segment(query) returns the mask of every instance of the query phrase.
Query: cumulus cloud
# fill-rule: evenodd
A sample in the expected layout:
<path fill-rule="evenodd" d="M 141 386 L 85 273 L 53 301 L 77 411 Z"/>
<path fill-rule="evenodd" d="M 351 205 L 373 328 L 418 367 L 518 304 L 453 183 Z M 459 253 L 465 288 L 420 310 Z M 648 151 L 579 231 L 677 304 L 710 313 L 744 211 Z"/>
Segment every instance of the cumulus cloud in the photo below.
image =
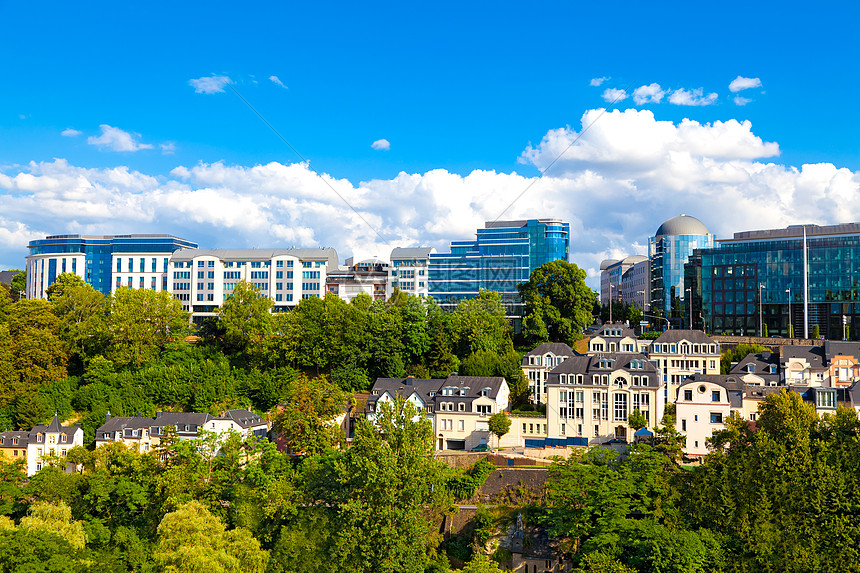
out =
<path fill-rule="evenodd" d="M 602 96 L 605 101 L 609 103 L 614 103 L 625 99 L 629 97 L 625 90 L 621 89 L 612 88 L 608 88 L 603 92 Z"/>
<path fill-rule="evenodd" d="M 669 97 L 670 104 L 689 106 L 706 106 L 715 103 L 718 97 L 718 93 L 711 93 L 707 95 L 703 95 L 703 88 L 689 90 L 681 89 L 673 91 Z"/>
<path fill-rule="evenodd" d="M 176 149 L 176 145 L 172 142 L 161 143 L 160 146 L 163 155 L 171 155 L 175 153 Z"/>
<path fill-rule="evenodd" d="M 598 78 L 594 78 L 590 80 L 590 85 L 594 87 L 597 87 L 601 85 L 606 81 L 612 78 L 608 77 L 600 77 Z"/>
<path fill-rule="evenodd" d="M 226 86 L 233 83 L 231 79 L 227 76 L 212 75 L 214 76 L 203 77 L 195 79 L 190 79 L 188 83 L 195 89 L 195 93 L 211 94 L 218 93 L 223 93 Z"/>
<path fill-rule="evenodd" d="M 373 142 L 370 146 L 375 150 L 382 150 L 386 151 L 390 149 L 390 142 L 385 139 L 380 139 Z"/>
<path fill-rule="evenodd" d="M 761 87 L 761 80 L 758 78 L 746 78 L 739 75 L 739 76 L 732 81 L 729 85 L 730 91 L 734 93 L 747 89 Z"/>
<path fill-rule="evenodd" d="M 275 84 L 285 89 L 288 89 L 286 85 L 275 75 L 269 76 L 269 80 L 273 82 Z"/>
<path fill-rule="evenodd" d="M 733 98 L 734 103 L 739 106 L 743 106 L 751 102 L 752 101 L 750 98 L 746 98 L 738 95 Z"/>
<path fill-rule="evenodd" d="M 81 135 L 82 132 L 72 128 L 67 128 L 61 132 L 61 135 L 65 137 L 75 137 L 79 135 Z"/>
<path fill-rule="evenodd" d="M 538 144 L 525 149 L 522 160 L 540 170 L 559 158 L 543 178 L 478 169 L 464 176 L 439 169 L 356 183 L 312 171 L 304 164 L 232 165 L 220 162 L 177 166 L 168 175 L 157 177 L 127 168 L 88 169 L 57 160 L 18 167 L 0 167 L 0 264 L 14 268 L 22 266 L 28 240 L 47 234 L 78 233 L 171 233 L 199 242 L 202 247 L 335 247 L 341 259 L 377 255 L 385 258 L 394 246 L 431 246 L 447 251 L 451 240 L 472 238 L 476 229 L 499 216 L 503 206 L 514 201 L 504 220 L 557 216 L 571 222 L 571 260 L 587 270 L 590 286 L 597 288 L 600 261 L 608 256 L 644 252 L 647 240 L 664 220 L 684 212 L 699 218 L 720 237 L 729 237 L 735 231 L 810 223 L 826 224 L 860 220 L 860 174 L 828 163 L 795 166 L 778 164 L 779 145 L 756 136 L 749 121 L 728 120 L 709 123 L 659 121 L 650 110 L 607 111 L 586 110 L 578 128 L 551 129 Z M 358 218 L 329 185 L 348 201 L 372 227 Z"/>
<path fill-rule="evenodd" d="M 101 124 L 101 136 L 90 136 L 87 140 L 88 144 L 98 146 L 101 148 L 121 152 L 134 152 L 143 149 L 152 149 L 154 145 L 141 143 L 139 134 L 125 131 L 119 128 L 105 124 Z"/>
<path fill-rule="evenodd" d="M 651 83 L 653 84 L 640 86 L 633 91 L 633 99 L 636 105 L 641 105 L 649 103 L 660 103 L 666 92 L 662 89 L 660 85 L 656 83 Z"/>

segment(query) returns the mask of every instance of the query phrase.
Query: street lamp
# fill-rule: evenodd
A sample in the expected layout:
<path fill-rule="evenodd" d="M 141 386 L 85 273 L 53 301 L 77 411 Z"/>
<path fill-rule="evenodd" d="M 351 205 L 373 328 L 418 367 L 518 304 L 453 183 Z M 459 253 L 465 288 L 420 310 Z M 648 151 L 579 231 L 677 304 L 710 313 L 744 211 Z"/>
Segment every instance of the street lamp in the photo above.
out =
<path fill-rule="evenodd" d="M 689 295 L 689 310 L 690 314 L 689 315 L 689 322 L 691 332 L 693 330 L 692 323 L 692 317 L 693 313 L 692 306 L 692 292 L 691 288 L 686 288 L 685 291 L 690 294 Z"/>
<path fill-rule="evenodd" d="M 790 287 L 785 290 L 788 295 L 788 319 L 787 334 L 790 339 L 792 332 L 791 323 L 791 291 Z"/>
<path fill-rule="evenodd" d="M 762 282 L 759 285 L 759 292 L 760 322 L 760 326 L 759 330 L 760 334 L 760 337 L 763 337 L 763 324 L 762 301 L 762 290 L 765 286 Z"/>

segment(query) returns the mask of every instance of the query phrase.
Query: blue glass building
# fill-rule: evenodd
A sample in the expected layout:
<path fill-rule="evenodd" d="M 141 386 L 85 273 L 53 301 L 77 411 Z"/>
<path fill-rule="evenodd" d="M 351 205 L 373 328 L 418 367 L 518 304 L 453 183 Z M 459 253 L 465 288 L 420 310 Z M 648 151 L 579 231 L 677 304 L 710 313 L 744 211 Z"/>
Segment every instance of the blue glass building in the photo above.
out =
<path fill-rule="evenodd" d="M 137 234 L 133 235 L 57 235 L 31 241 L 28 246 L 27 267 L 27 298 L 46 298 L 45 290 L 56 280 L 57 275 L 67 272 L 78 275 L 98 291 L 107 296 L 118 286 L 166 290 L 168 261 L 171 254 L 181 248 L 197 248 L 198 244 L 171 235 L 155 234 Z"/>
<path fill-rule="evenodd" d="M 484 229 L 478 229 L 476 240 L 452 241 L 450 253 L 433 253 L 429 254 L 428 283 L 429 294 L 444 308 L 453 309 L 461 300 L 477 296 L 480 289 L 498 291 L 510 317 L 522 317 L 522 305 L 516 286 L 521 283 L 527 282 L 532 271 L 545 263 L 557 260 L 569 260 L 569 223 L 556 219 L 532 219 L 532 220 L 487 222 Z"/>
<path fill-rule="evenodd" d="M 755 335 L 767 328 L 769 334 L 774 335 L 803 337 L 805 332 L 811 337 L 817 324 L 820 335 L 836 340 L 843 339 L 843 319 L 849 324 L 848 336 L 857 340 L 860 326 L 860 222 L 828 226 L 807 225 L 771 230 L 760 230 L 735 233 L 732 239 L 719 240 L 717 246 L 698 251 L 688 266 L 688 275 L 697 274 L 701 277 L 701 286 L 697 295 L 701 305 L 705 329 L 717 334 L 738 334 Z M 806 236 L 806 262 L 804 266 L 804 232 Z"/>
<path fill-rule="evenodd" d="M 651 309 L 667 316 L 673 316 L 673 305 L 676 315 L 684 314 L 681 301 L 687 299 L 686 290 L 691 285 L 685 285 L 685 265 L 695 249 L 713 247 L 715 238 L 700 220 L 683 214 L 665 221 L 658 229 L 654 237 L 649 238 L 649 257 L 651 264 Z"/>

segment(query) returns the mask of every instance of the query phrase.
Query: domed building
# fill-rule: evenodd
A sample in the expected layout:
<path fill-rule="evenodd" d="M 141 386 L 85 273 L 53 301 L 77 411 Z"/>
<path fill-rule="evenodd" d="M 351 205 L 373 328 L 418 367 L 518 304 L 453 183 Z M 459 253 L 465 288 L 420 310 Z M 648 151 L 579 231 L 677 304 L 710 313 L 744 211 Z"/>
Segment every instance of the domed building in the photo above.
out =
<path fill-rule="evenodd" d="M 700 220 L 694 217 L 682 214 L 666 221 L 659 226 L 654 237 L 649 238 L 651 308 L 670 315 L 674 301 L 679 308 L 682 300 L 688 300 L 685 288 L 692 288 L 684 285 L 684 267 L 695 250 L 714 247 L 715 237 Z"/>

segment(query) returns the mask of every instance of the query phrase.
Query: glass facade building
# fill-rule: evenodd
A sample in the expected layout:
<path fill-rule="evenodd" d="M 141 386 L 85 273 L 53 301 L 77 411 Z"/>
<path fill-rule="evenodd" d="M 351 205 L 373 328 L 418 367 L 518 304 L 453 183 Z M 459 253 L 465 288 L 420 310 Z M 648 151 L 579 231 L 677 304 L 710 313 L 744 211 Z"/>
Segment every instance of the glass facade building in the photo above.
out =
<path fill-rule="evenodd" d="M 685 265 L 696 249 L 713 247 L 715 238 L 700 220 L 683 214 L 666 221 L 658 229 L 654 237 L 649 238 L 649 257 L 651 265 L 650 274 L 651 309 L 669 316 L 685 314 L 681 306 L 682 302 L 687 300 L 686 289 L 691 287 L 685 284 Z"/>
<path fill-rule="evenodd" d="M 522 317 L 522 304 L 516 287 L 520 283 L 527 282 L 532 271 L 545 263 L 557 260 L 569 260 L 569 223 L 556 219 L 534 219 L 532 220 L 487 222 L 484 229 L 478 229 L 476 239 L 468 241 L 452 241 L 450 253 L 430 253 L 428 270 L 429 294 L 444 308 L 453 309 L 461 300 L 477 296 L 480 289 L 498 291 L 510 317 Z"/>
<path fill-rule="evenodd" d="M 55 281 L 57 276 L 65 272 L 76 274 L 104 295 L 109 295 L 116 286 L 134 286 L 166 290 L 167 261 L 171 253 L 181 248 L 197 248 L 197 243 L 169 235 L 135 235 L 57 235 L 31 241 L 28 246 L 27 267 L 27 298 L 45 298 L 45 290 Z M 121 273 L 126 281 L 121 285 L 115 285 L 113 278 L 114 272 Z"/>
<path fill-rule="evenodd" d="M 838 340 L 843 338 L 843 315 L 850 326 L 850 337 L 856 339 L 860 316 L 860 223 L 827 226 L 807 225 L 780 229 L 735 233 L 734 238 L 718 241 L 717 247 L 700 250 L 687 269 L 688 274 L 699 273 L 701 284 L 696 296 L 702 309 L 705 329 L 717 334 L 759 334 L 760 322 L 770 335 L 790 336 L 789 323 L 796 337 L 804 337 L 805 324 L 811 337 L 817 324 L 820 335 Z M 806 279 L 808 286 L 806 300 L 804 296 L 804 229 L 806 234 Z"/>

